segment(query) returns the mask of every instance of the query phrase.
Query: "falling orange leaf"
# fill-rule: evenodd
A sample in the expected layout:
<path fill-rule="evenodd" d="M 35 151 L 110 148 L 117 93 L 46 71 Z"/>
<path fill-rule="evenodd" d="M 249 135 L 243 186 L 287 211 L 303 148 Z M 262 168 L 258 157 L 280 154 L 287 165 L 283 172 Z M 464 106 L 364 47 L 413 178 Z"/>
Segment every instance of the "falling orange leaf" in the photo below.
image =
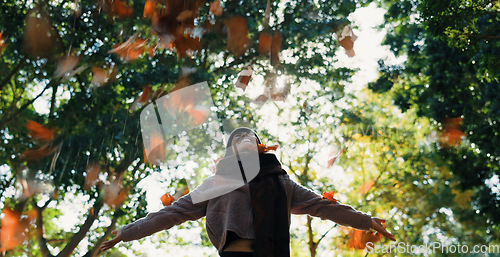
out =
<path fill-rule="evenodd" d="M 55 147 L 51 147 L 50 143 L 47 143 L 41 146 L 42 147 L 27 150 L 21 153 L 21 159 L 26 160 L 36 160 L 41 159 L 53 153 L 56 149 Z"/>
<path fill-rule="evenodd" d="M 281 45 L 282 43 L 280 33 L 277 31 L 275 31 L 275 32 L 272 39 L 270 50 L 271 65 L 273 66 L 277 66 L 280 62 L 279 58 L 279 54 L 281 50 Z"/>
<path fill-rule="evenodd" d="M 100 170 L 100 165 L 97 163 L 92 162 L 87 165 L 84 188 L 86 190 L 88 190 L 100 180 L 98 178 Z"/>
<path fill-rule="evenodd" d="M 104 69 L 99 67 L 93 66 L 91 66 L 91 68 L 93 76 L 91 82 L 92 85 L 98 87 L 105 85 L 108 81 L 108 76 L 109 76 L 108 72 Z"/>
<path fill-rule="evenodd" d="M 269 53 L 271 49 L 271 45 L 273 36 L 264 31 L 261 31 L 259 34 L 259 39 L 258 50 L 260 54 L 269 54 Z"/>
<path fill-rule="evenodd" d="M 46 57 L 50 54 L 52 46 L 53 38 L 51 34 L 52 30 L 52 26 L 50 20 L 48 16 L 45 12 L 41 11 L 37 11 L 33 9 L 28 12 L 26 16 L 26 23 L 24 37 L 24 48 L 26 52 L 30 55 L 34 57 Z"/>
<path fill-rule="evenodd" d="M 189 109 L 187 111 L 191 118 L 191 124 L 197 126 L 203 124 L 207 119 L 207 114 L 206 112 L 194 109 Z"/>
<path fill-rule="evenodd" d="M 365 249 L 367 245 L 368 242 L 374 243 L 378 242 L 382 239 L 383 235 L 380 233 L 369 231 L 360 230 L 351 228 L 344 228 L 347 230 L 348 242 L 347 247 L 351 249 Z M 384 228 L 386 227 L 385 223 L 384 225 L 383 223 Z"/>
<path fill-rule="evenodd" d="M 121 187 L 121 182 L 120 184 L 119 179 L 116 179 L 109 184 L 105 185 L 103 189 L 104 193 L 103 199 L 106 204 L 113 208 L 119 207 L 125 200 L 127 196 L 127 194 L 126 190 Z"/>
<path fill-rule="evenodd" d="M 132 36 L 125 42 L 119 45 L 115 45 L 112 50 L 108 51 L 111 53 L 115 53 L 125 61 L 128 62 L 134 61 L 147 51 L 149 52 L 149 48 L 150 48 L 147 44 L 147 40 L 141 39 L 143 38 L 138 37 L 138 32 Z"/>
<path fill-rule="evenodd" d="M 146 0 L 145 7 L 144 5 L 143 17 L 146 18 L 153 18 L 156 12 L 156 8 L 157 2 L 156 0 Z"/>
<path fill-rule="evenodd" d="M 462 140 L 465 137 L 465 133 L 460 128 L 464 118 L 458 117 L 455 118 L 448 118 L 444 120 L 443 125 L 443 129 L 439 136 L 439 143 L 444 147 L 455 147 L 459 145 Z"/>
<path fill-rule="evenodd" d="M 162 196 L 161 197 L 161 201 L 163 205 L 163 206 L 167 206 L 172 204 L 175 200 L 174 197 L 167 193 Z"/>
<path fill-rule="evenodd" d="M 271 150 L 275 151 L 280 146 L 278 145 L 267 146 L 263 144 L 258 144 L 258 151 L 259 153 L 263 153 L 268 151 Z"/>
<path fill-rule="evenodd" d="M 342 30 L 339 36 L 338 35 L 338 40 L 341 46 L 345 49 L 347 54 L 350 57 L 354 57 L 355 53 L 353 49 L 354 41 L 356 41 L 357 37 L 353 32 L 350 26 L 346 25 Z"/>
<path fill-rule="evenodd" d="M 359 190 L 361 194 L 365 194 L 369 192 L 374 185 L 375 183 L 375 181 L 369 181 L 364 183 L 360 186 Z"/>
<path fill-rule="evenodd" d="M 140 103 L 144 103 L 148 100 L 150 96 L 152 91 L 151 86 L 152 85 L 147 85 L 143 87 L 143 91 L 138 101 Z"/>
<path fill-rule="evenodd" d="M 334 203 L 336 203 L 339 201 L 334 198 L 335 191 L 332 191 L 328 192 L 324 192 L 322 196 L 323 198 L 328 200 Z"/>
<path fill-rule="evenodd" d="M 225 24 L 228 29 L 228 33 L 227 50 L 234 53 L 237 56 L 243 55 L 249 45 L 249 39 L 247 34 L 246 21 L 243 17 L 239 16 L 235 16 L 225 20 Z"/>
<path fill-rule="evenodd" d="M 254 71 L 250 68 L 252 67 L 248 67 L 244 69 L 243 69 L 239 75 L 237 80 L 235 84 L 236 86 L 237 87 L 242 89 L 245 91 L 251 79 L 253 72 Z"/>
<path fill-rule="evenodd" d="M 163 137 L 162 135 L 158 135 L 152 134 L 150 137 L 148 149 L 152 150 L 147 154 L 147 158 L 145 158 L 145 162 L 148 162 L 154 165 L 158 165 L 164 160 L 166 152 L 165 151 L 165 147 Z"/>
<path fill-rule="evenodd" d="M 79 60 L 79 57 L 73 55 L 69 55 L 64 57 L 58 62 L 58 64 L 57 68 L 54 74 L 54 78 L 58 78 L 63 77 L 67 78 L 71 77 L 75 74 L 81 70 L 82 69 L 75 69 L 78 64 Z"/>
<path fill-rule="evenodd" d="M 6 45 L 5 40 L 3 34 L 3 30 L 1 33 L 0 31 L 0 57 L 7 46 L 7 43 Z"/>
<path fill-rule="evenodd" d="M 222 14 L 223 8 L 221 6 L 220 0 L 214 0 L 214 1 L 210 3 L 209 7 L 209 11 L 214 14 L 214 15 L 219 16 Z"/>
<path fill-rule="evenodd" d="M 33 139 L 38 140 L 44 142 L 48 142 L 54 140 L 55 136 L 56 130 L 55 128 L 50 129 L 46 128 L 41 124 L 31 120 L 28 120 L 27 124 L 25 125 L 29 132 L 29 135 L 33 137 Z"/>
<path fill-rule="evenodd" d="M 1 220 L 0 240 L 0 252 L 4 252 L 11 249 L 16 247 L 24 242 L 28 239 L 26 233 L 29 229 L 31 224 L 36 217 L 36 210 L 29 211 L 26 215 L 22 215 L 18 212 L 12 210 L 7 207 L 5 207 L 3 211 L 3 216 Z"/>

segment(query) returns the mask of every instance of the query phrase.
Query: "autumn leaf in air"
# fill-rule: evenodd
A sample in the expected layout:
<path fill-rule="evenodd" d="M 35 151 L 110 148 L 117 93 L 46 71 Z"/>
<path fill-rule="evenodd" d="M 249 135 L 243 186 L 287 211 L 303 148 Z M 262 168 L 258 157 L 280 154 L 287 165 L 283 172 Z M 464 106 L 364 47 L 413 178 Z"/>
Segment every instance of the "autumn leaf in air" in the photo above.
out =
<path fill-rule="evenodd" d="M 338 36 L 338 40 L 341 46 L 346 50 L 346 54 L 350 57 L 356 56 L 353 48 L 354 46 L 354 42 L 356 41 L 357 37 L 353 32 L 350 26 L 348 25 L 343 28 L 341 32 Z"/>
<path fill-rule="evenodd" d="M 163 206 L 167 206 L 172 204 L 175 200 L 174 197 L 167 193 L 162 196 L 161 197 L 161 201 L 163 205 Z"/>
<path fill-rule="evenodd" d="M 214 0 L 214 1 L 210 3 L 209 7 L 209 11 L 213 14 L 217 16 L 220 16 L 222 13 L 223 9 L 221 5 L 220 0 Z"/>
<path fill-rule="evenodd" d="M 247 34 L 246 21 L 243 17 L 239 16 L 229 18 L 224 22 L 228 30 L 227 50 L 234 53 L 236 56 L 240 56 L 244 54 L 249 45 L 249 39 Z"/>
<path fill-rule="evenodd" d="M 110 81 L 116 74 L 115 75 L 116 71 L 115 67 L 111 73 L 106 69 L 95 66 L 91 66 L 92 73 L 92 77 L 91 84 L 94 87 L 100 87 L 104 85 Z"/>
<path fill-rule="evenodd" d="M 156 9 L 156 5 L 158 4 L 156 0 L 146 0 L 144 8 L 143 15 L 144 18 L 148 18 L 150 19 L 154 17 L 157 11 Z"/>
<path fill-rule="evenodd" d="M 52 47 L 53 40 L 52 33 L 52 25 L 50 20 L 47 14 L 43 11 L 38 11 L 34 9 L 28 12 L 26 16 L 26 23 L 24 35 L 24 48 L 26 52 L 30 55 L 34 57 L 46 57 L 50 54 Z"/>
<path fill-rule="evenodd" d="M 367 194 L 375 184 L 375 181 L 369 181 L 364 183 L 360 186 L 359 190 L 362 195 Z"/>
<path fill-rule="evenodd" d="M 334 198 L 335 191 L 331 191 L 329 192 L 324 192 L 322 196 L 324 200 L 325 199 L 326 199 L 334 203 L 336 203 L 339 201 Z"/>
<path fill-rule="evenodd" d="M 458 117 L 455 118 L 448 118 L 444 120 L 443 125 L 443 129 L 439 136 L 439 142 L 441 146 L 449 148 L 450 147 L 455 147 L 459 145 L 462 140 L 465 136 L 465 134 L 460 128 L 464 118 Z"/>
<path fill-rule="evenodd" d="M 127 190 L 123 189 L 119 180 L 120 179 L 115 179 L 115 180 L 108 184 L 103 187 L 103 199 L 106 204 L 112 208 L 114 208 L 118 207 L 124 202 L 127 197 Z"/>
<path fill-rule="evenodd" d="M 3 35 L 3 31 L 1 32 L 0 33 L 0 57 L 5 49 L 6 49 L 7 45 L 5 41 L 5 39 Z"/>
<path fill-rule="evenodd" d="M 135 60 L 140 57 L 143 53 L 148 52 L 149 54 L 152 50 L 147 44 L 147 40 L 138 37 L 138 32 L 132 36 L 125 42 L 121 44 L 117 45 L 111 50 L 108 52 L 117 54 L 121 58 L 126 62 L 130 62 Z"/>
<path fill-rule="evenodd" d="M 251 67 L 246 67 L 241 71 L 235 84 L 236 87 L 243 89 L 243 91 L 245 91 L 251 79 L 252 73 L 253 75 L 253 69 L 252 71 Z"/>
<path fill-rule="evenodd" d="M 139 103 L 143 103 L 147 102 L 150 97 L 152 90 L 151 85 L 147 85 L 143 87 L 143 91 L 139 99 L 138 100 Z"/>
<path fill-rule="evenodd" d="M 41 124 L 31 120 L 27 120 L 29 121 L 25 125 L 28 130 L 29 135 L 34 139 L 43 142 L 48 142 L 54 140 L 56 132 L 55 128 L 50 129 Z"/>
<path fill-rule="evenodd" d="M 58 66 L 55 72 L 53 77 L 56 78 L 62 78 L 61 82 L 63 82 L 79 73 L 80 72 L 86 69 L 86 66 L 83 66 L 76 68 L 78 64 L 80 58 L 76 56 L 70 55 L 68 55 L 64 57 L 58 62 Z"/>
<path fill-rule="evenodd" d="M 5 207 L 2 214 L 1 222 L 0 239 L 1 237 L 0 246 L 0 252 L 4 252 L 8 250 L 12 249 L 26 241 L 28 238 L 26 234 L 29 230 L 33 222 L 36 218 L 37 214 L 35 210 L 30 211 L 23 215 L 6 207 Z"/>
<path fill-rule="evenodd" d="M 274 151 L 276 151 L 279 146 L 280 145 L 265 146 L 267 145 L 262 144 L 258 144 L 258 152 L 261 153 L 267 152 L 271 150 Z"/>
<path fill-rule="evenodd" d="M 382 234 L 377 232 L 367 231 L 350 228 L 345 228 L 347 231 L 348 242 L 347 247 L 351 249 L 365 249 L 367 244 L 367 243 L 372 242 L 370 243 L 375 243 L 379 242 L 382 238 L 383 236 Z M 383 227 L 385 228 L 387 224 L 383 223 Z"/>
<path fill-rule="evenodd" d="M 276 66 L 280 64 L 279 55 L 279 54 L 281 50 L 281 43 L 282 45 L 281 37 L 280 33 L 277 31 L 275 31 L 272 39 L 270 51 L 271 65 L 276 67 Z"/>
<path fill-rule="evenodd" d="M 92 162 L 87 165 L 85 180 L 84 189 L 87 190 L 88 190 L 99 181 L 99 178 L 98 178 L 100 170 L 100 166 L 98 163 Z"/>

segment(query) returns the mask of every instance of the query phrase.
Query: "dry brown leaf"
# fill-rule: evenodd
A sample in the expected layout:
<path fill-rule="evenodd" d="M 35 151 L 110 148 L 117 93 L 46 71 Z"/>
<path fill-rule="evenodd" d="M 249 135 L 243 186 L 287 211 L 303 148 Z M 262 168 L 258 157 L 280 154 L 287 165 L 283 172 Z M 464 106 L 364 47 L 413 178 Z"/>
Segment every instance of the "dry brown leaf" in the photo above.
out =
<path fill-rule="evenodd" d="M 156 9 L 157 1 L 155 0 L 146 0 L 146 2 L 144 8 L 143 14 L 143 18 L 148 18 L 150 19 L 154 17 L 156 13 Z"/>
<path fill-rule="evenodd" d="M 98 87 L 102 86 L 108 82 L 108 72 L 104 69 L 99 67 L 93 66 L 91 66 L 91 68 L 93 76 L 91 82 L 92 85 Z"/>
<path fill-rule="evenodd" d="M 214 15 L 219 16 L 222 14 L 223 9 L 221 5 L 220 0 L 214 0 L 214 1 L 210 3 L 209 7 L 209 11 L 214 14 Z"/>
<path fill-rule="evenodd" d="M 29 135 L 33 137 L 33 139 L 44 142 L 48 142 L 53 140 L 55 138 L 56 132 L 57 129 L 55 128 L 48 129 L 43 125 L 34 121 L 30 120 L 28 120 L 25 126 L 28 129 Z"/>
<path fill-rule="evenodd" d="M 3 37 L 3 32 L 4 31 L 0 32 L 0 57 L 5 49 L 6 49 L 7 45 L 5 42 L 4 35 Z"/>
<path fill-rule="evenodd" d="M 92 162 L 87 165 L 87 167 L 85 179 L 84 189 L 87 190 L 88 190 L 99 181 L 98 175 L 99 177 L 100 168 L 101 168 L 99 164 L 94 162 Z"/>
<path fill-rule="evenodd" d="M 280 33 L 277 31 L 275 31 L 273 36 L 271 45 L 270 52 L 271 58 L 270 56 L 271 61 L 271 65 L 276 67 L 280 62 L 279 58 L 279 54 L 281 50 L 281 45 L 282 43 Z"/>
<path fill-rule="evenodd" d="M 1 241 L 0 248 L 0 252 L 4 252 L 13 248 L 25 242 L 28 238 L 26 234 L 37 215 L 36 211 L 32 210 L 25 214 L 26 215 L 21 215 L 21 213 L 14 211 L 7 207 L 5 207 L 3 211 L 3 216 L 1 220 L 1 226 L 0 235 Z"/>
<path fill-rule="evenodd" d="M 138 37 L 138 33 L 136 33 L 123 43 L 114 47 L 113 49 L 108 52 L 115 53 L 125 61 L 128 62 L 134 61 L 147 51 L 149 52 L 150 48 L 147 44 L 147 40 Z"/>
<path fill-rule="evenodd" d="M 51 34 L 52 30 L 52 26 L 48 16 L 43 12 L 38 11 L 33 9 L 28 12 L 26 16 L 26 23 L 24 37 L 24 48 L 26 53 L 34 57 L 46 57 L 50 54 L 53 42 L 53 38 Z"/>
<path fill-rule="evenodd" d="M 147 85 L 143 87 L 143 91 L 139 99 L 138 100 L 139 103 L 144 103 L 148 100 L 150 96 L 152 91 L 151 86 L 152 85 Z"/>
<path fill-rule="evenodd" d="M 374 185 L 375 183 L 375 181 L 369 181 L 364 183 L 360 186 L 359 190 L 360 192 L 360 193 L 364 195 L 365 194 L 369 192 Z"/>
<path fill-rule="evenodd" d="M 103 189 L 104 193 L 103 199 L 106 204 L 108 205 L 112 208 L 116 208 L 120 206 L 125 200 L 128 194 L 125 189 L 122 188 L 121 184 L 120 179 L 116 179 L 109 184 L 105 185 Z"/>
<path fill-rule="evenodd" d="M 78 64 L 79 60 L 79 57 L 72 55 L 68 55 L 64 57 L 58 62 L 58 65 L 53 77 L 55 78 L 59 78 L 65 76 L 67 76 L 67 74 L 72 73 Z"/>
<path fill-rule="evenodd" d="M 186 11 L 182 11 L 176 18 L 176 20 L 181 21 L 181 22 L 191 18 L 194 18 L 195 14 L 192 10 L 184 10 Z"/>
<path fill-rule="evenodd" d="M 237 87 L 242 89 L 245 91 L 251 79 L 253 72 L 254 71 L 250 68 L 252 67 L 248 67 L 244 69 L 243 69 L 241 73 L 239 75 L 237 80 L 235 84 L 236 86 Z"/>
<path fill-rule="evenodd" d="M 243 55 L 249 45 L 249 39 L 247 34 L 246 21 L 243 17 L 239 16 L 235 16 L 225 20 L 225 24 L 228 29 L 228 33 L 227 50 L 234 53 L 237 56 Z"/>
<path fill-rule="evenodd" d="M 260 54 L 269 54 L 269 53 L 271 49 L 272 38 L 273 36 L 264 31 L 261 31 L 259 34 L 259 39 L 258 50 Z"/>
<path fill-rule="evenodd" d="M 439 138 L 438 140 L 441 146 L 448 148 L 458 146 L 462 140 L 466 135 L 465 134 L 461 129 L 461 125 L 463 121 L 463 117 L 457 117 L 455 118 L 448 118 L 444 120 L 443 125 L 443 129 L 441 133 L 439 134 Z"/>

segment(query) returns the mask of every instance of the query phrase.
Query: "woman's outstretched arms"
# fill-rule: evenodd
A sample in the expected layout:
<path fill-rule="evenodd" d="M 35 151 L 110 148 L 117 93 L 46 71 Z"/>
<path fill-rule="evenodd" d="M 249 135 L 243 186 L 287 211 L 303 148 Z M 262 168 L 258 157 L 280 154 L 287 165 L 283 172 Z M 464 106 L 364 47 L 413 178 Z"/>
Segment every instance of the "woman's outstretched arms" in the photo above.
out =
<path fill-rule="evenodd" d="M 121 234 L 121 230 L 115 230 L 111 233 L 116 236 L 112 239 L 104 242 L 103 243 L 100 247 L 101 251 L 105 251 L 113 247 L 122 240 Z"/>
<path fill-rule="evenodd" d="M 373 229 L 381 233 L 389 239 L 394 240 L 394 235 L 393 235 L 386 231 L 382 224 L 385 220 L 373 217 L 367 214 L 357 211 L 353 208 L 351 206 L 338 203 L 333 203 L 310 190 L 296 183 L 289 178 L 287 178 L 287 183 L 290 183 L 293 189 L 290 209 L 293 214 L 307 214 L 329 220 L 333 221 L 343 226 L 347 226 L 366 231 L 372 229 Z"/>
<path fill-rule="evenodd" d="M 191 197 L 189 194 L 176 201 L 171 205 L 167 206 L 159 211 L 150 213 L 145 217 L 123 227 L 115 232 L 116 236 L 112 239 L 103 243 L 101 250 L 106 250 L 112 247 L 121 241 L 125 242 L 139 239 L 153 234 L 162 230 L 168 229 L 175 225 L 178 225 L 189 220 L 196 220 L 206 215 L 207 201 L 195 204 L 191 201 Z"/>

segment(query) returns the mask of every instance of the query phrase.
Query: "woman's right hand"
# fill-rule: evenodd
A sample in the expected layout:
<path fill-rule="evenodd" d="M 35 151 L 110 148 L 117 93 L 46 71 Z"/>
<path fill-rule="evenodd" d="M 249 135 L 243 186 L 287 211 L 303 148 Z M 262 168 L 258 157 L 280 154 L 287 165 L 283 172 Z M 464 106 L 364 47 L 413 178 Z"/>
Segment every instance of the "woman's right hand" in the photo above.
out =
<path fill-rule="evenodd" d="M 121 230 L 116 230 L 112 231 L 112 234 L 116 236 L 113 239 L 103 242 L 100 248 L 101 248 L 101 251 L 105 251 L 113 247 L 118 243 L 121 241 L 122 241 Z"/>

